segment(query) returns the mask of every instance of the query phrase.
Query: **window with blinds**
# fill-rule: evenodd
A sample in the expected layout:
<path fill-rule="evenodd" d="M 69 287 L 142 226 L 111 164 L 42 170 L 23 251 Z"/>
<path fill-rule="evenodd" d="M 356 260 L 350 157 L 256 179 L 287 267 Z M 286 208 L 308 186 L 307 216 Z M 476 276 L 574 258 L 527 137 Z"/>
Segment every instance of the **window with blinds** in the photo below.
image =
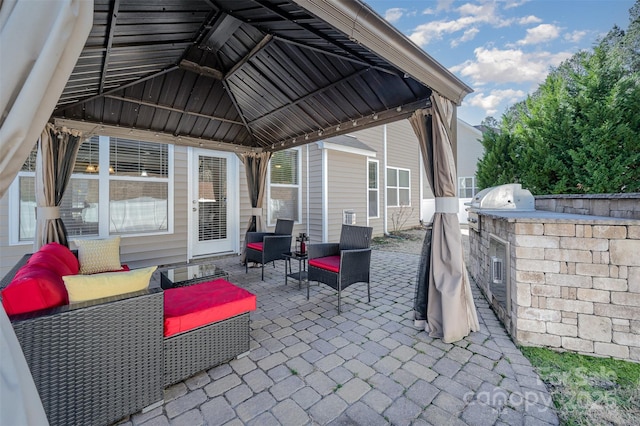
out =
<path fill-rule="evenodd" d="M 93 136 L 80 144 L 72 176 L 61 201 L 60 214 L 70 237 L 85 236 L 99 236 L 101 227 L 109 230 L 109 234 L 121 234 L 166 232 L 169 228 L 168 220 L 169 200 L 169 145 L 97 136 Z M 35 147 L 25 162 L 17 179 L 18 191 L 18 241 L 34 240 L 35 232 L 35 164 L 37 152 Z M 105 155 L 101 157 L 100 142 L 108 144 L 108 150 L 102 150 Z M 104 200 L 100 198 L 102 184 L 105 187 Z"/>
<path fill-rule="evenodd" d="M 199 222 L 198 227 L 198 235 L 199 241 L 209 241 L 223 239 L 227 238 L 227 216 L 226 201 L 227 179 L 227 159 L 218 157 L 199 156 L 199 171 L 198 218 Z"/>
<path fill-rule="evenodd" d="M 300 214 L 300 166 L 299 149 L 279 151 L 273 154 L 270 161 L 269 174 L 269 183 L 268 223 L 273 226 L 278 218 L 292 219 L 298 223 Z"/>

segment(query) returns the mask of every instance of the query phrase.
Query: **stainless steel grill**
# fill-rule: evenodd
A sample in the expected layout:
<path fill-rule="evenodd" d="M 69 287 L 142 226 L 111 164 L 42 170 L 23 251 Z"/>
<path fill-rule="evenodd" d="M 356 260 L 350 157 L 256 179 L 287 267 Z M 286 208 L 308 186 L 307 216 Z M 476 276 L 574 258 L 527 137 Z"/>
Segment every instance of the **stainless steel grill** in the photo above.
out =
<path fill-rule="evenodd" d="M 470 203 L 465 203 L 470 207 L 467 209 L 468 215 L 468 223 L 470 228 L 480 231 L 480 218 L 477 211 L 484 210 L 535 211 L 535 199 L 529 190 L 522 188 L 521 184 L 506 184 L 493 187 L 487 188 L 477 193 Z"/>

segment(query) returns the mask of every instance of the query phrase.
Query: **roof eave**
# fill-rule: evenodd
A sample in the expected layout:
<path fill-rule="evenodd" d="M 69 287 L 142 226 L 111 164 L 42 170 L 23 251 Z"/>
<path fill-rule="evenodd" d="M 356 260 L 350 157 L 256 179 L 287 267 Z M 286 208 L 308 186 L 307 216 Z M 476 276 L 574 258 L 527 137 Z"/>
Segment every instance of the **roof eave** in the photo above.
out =
<path fill-rule="evenodd" d="M 474 91 L 472 89 L 377 14 L 370 7 L 358 0 L 292 0 L 292 1 L 349 36 L 354 41 L 366 47 L 378 55 L 384 58 L 407 74 L 446 98 L 460 105 L 464 97 Z"/>

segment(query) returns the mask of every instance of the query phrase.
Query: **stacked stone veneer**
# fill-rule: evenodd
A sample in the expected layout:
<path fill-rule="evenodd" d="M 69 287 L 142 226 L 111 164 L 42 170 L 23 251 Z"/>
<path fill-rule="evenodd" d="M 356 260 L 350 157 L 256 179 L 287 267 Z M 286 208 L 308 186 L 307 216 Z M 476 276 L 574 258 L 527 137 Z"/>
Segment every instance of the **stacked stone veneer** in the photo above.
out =
<path fill-rule="evenodd" d="M 564 213 L 570 213 L 621 218 L 636 219 L 640 219 L 640 193 L 624 193 L 620 194 L 585 194 L 553 195 L 535 196 L 535 209 L 542 210 Z"/>
<path fill-rule="evenodd" d="M 478 284 L 511 335 L 520 344 L 548 347 L 588 354 L 640 361 L 640 221 L 609 218 L 594 220 L 587 217 L 583 220 L 551 220 L 508 218 L 490 215 L 481 215 L 481 232 L 470 231 L 470 274 Z M 509 288 L 510 292 L 509 303 L 504 307 L 491 298 L 489 283 L 489 254 L 490 234 L 494 234 L 510 243 Z"/>

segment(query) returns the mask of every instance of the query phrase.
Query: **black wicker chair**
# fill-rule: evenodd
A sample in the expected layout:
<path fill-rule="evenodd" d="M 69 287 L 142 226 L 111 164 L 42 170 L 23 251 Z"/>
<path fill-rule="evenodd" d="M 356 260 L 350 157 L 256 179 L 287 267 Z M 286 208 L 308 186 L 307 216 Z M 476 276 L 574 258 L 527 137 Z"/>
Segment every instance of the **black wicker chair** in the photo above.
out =
<path fill-rule="evenodd" d="M 291 251 L 292 234 L 294 221 L 286 219 L 277 219 L 275 230 L 273 233 L 265 232 L 248 232 L 246 238 L 246 256 L 245 269 L 248 273 L 248 266 L 249 262 L 260 263 L 262 268 L 262 280 L 264 280 L 264 264 L 278 260 L 285 259 L 283 254 Z"/>
<path fill-rule="evenodd" d="M 372 228 L 342 224 L 340 244 L 332 243 L 313 244 L 308 247 L 309 260 L 308 275 L 309 281 L 321 282 L 338 291 L 338 313 L 340 313 L 341 291 L 357 282 L 367 282 L 368 301 L 370 302 L 370 267 L 371 253 L 370 244 L 372 233 Z"/>

